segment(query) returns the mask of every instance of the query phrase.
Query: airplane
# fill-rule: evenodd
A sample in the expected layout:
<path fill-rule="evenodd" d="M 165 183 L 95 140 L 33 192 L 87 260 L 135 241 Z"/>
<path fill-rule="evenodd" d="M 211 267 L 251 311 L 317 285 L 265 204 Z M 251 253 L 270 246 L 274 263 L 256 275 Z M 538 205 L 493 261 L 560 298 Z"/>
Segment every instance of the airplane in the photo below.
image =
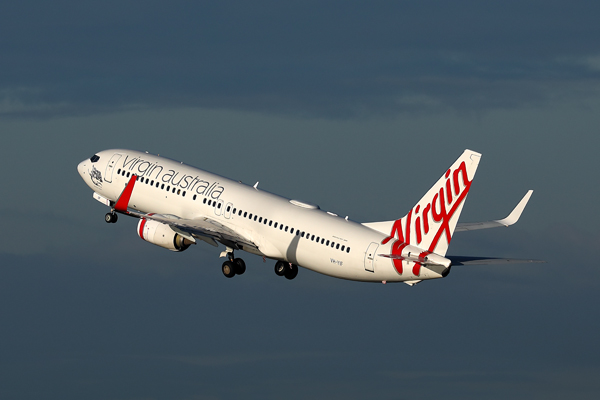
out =
<path fill-rule="evenodd" d="M 78 172 L 92 190 L 94 199 L 111 208 L 105 216 L 106 223 L 116 223 L 119 214 L 138 218 L 137 235 L 145 241 L 175 252 L 182 252 L 200 240 L 218 248 L 220 243 L 226 248 L 219 256 L 227 259 L 222 265 L 222 272 L 228 279 L 246 272 L 246 265 L 243 259 L 235 256 L 236 251 L 243 251 L 274 260 L 276 275 L 292 280 L 298 275 L 298 266 L 330 276 L 349 280 L 369 282 L 403 282 L 411 286 L 422 281 L 446 277 L 454 265 L 487 264 L 536 261 L 481 257 L 445 257 L 454 232 L 510 226 L 517 222 L 533 192 L 529 190 L 505 219 L 474 223 L 457 223 L 472 183 L 482 154 L 466 149 L 414 207 L 402 218 L 382 222 L 360 223 L 321 209 L 315 204 L 287 198 L 259 189 L 258 182 L 252 186 L 211 173 L 162 156 L 132 150 L 114 149 L 99 152 L 78 164 Z"/>

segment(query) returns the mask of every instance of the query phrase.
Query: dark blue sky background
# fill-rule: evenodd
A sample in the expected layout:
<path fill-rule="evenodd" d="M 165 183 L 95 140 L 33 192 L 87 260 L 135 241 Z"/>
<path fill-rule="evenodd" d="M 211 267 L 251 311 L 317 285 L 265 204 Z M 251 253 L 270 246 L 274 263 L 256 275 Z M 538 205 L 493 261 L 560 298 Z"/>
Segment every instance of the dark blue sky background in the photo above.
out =
<path fill-rule="evenodd" d="M 11 399 L 306 399 L 466 399 L 597 399 L 600 387 L 598 288 L 600 253 L 598 163 L 600 112 L 600 5 L 591 1 L 436 1 L 168 2 L 30 2 L 0 4 L 0 194 L 0 397 Z M 105 211 L 79 177 L 75 165 L 97 151 L 117 146 L 158 153 L 289 197 L 303 199 L 360 222 L 394 219 L 404 215 L 466 147 L 484 154 L 461 218 L 462 222 L 503 218 L 529 188 L 536 190 L 520 222 L 513 228 L 455 234 L 448 254 L 545 259 L 547 264 L 454 268 L 447 278 L 410 287 L 403 284 L 379 285 L 338 280 L 303 270 L 293 282 L 275 277 L 272 263 L 247 254 L 248 273 L 230 280 L 222 277 L 217 249 L 201 244 L 177 255 L 137 239 L 134 220 L 123 218 L 114 226 L 103 222 Z"/>

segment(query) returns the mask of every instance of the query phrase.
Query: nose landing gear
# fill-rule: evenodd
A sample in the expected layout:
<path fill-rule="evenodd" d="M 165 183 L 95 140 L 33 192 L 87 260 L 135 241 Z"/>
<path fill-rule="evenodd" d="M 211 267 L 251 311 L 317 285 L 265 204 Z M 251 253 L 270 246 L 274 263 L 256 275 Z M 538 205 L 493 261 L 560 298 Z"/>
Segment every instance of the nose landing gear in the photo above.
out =
<path fill-rule="evenodd" d="M 118 217 L 116 213 L 114 212 L 110 212 L 105 215 L 105 221 L 108 223 L 116 223 L 118 219 Z"/>

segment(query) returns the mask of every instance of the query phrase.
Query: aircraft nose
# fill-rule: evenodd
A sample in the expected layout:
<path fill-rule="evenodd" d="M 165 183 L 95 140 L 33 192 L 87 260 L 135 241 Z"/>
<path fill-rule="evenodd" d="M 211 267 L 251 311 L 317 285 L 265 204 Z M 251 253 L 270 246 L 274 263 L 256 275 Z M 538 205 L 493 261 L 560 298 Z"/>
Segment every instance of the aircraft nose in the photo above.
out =
<path fill-rule="evenodd" d="M 85 179 L 86 172 L 87 170 L 87 161 L 89 160 L 85 160 L 81 162 L 80 162 L 77 167 L 78 173 L 79 173 L 81 177 Z"/>

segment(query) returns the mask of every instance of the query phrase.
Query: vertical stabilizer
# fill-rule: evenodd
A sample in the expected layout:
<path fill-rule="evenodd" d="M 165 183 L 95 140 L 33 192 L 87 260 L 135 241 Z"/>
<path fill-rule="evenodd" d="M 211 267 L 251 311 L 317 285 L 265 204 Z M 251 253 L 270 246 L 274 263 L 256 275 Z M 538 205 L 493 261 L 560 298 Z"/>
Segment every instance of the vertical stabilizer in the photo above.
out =
<path fill-rule="evenodd" d="M 393 239 L 397 240 L 398 246 L 407 245 L 412 245 L 424 250 L 428 253 L 435 253 L 442 256 L 446 254 L 450 241 L 455 229 L 480 160 L 481 154 L 470 150 L 465 150 L 464 152 L 412 209 L 401 219 L 387 223 L 389 236 L 381 242 L 386 243 Z M 386 223 L 364 224 L 378 230 L 382 230 Z"/>

